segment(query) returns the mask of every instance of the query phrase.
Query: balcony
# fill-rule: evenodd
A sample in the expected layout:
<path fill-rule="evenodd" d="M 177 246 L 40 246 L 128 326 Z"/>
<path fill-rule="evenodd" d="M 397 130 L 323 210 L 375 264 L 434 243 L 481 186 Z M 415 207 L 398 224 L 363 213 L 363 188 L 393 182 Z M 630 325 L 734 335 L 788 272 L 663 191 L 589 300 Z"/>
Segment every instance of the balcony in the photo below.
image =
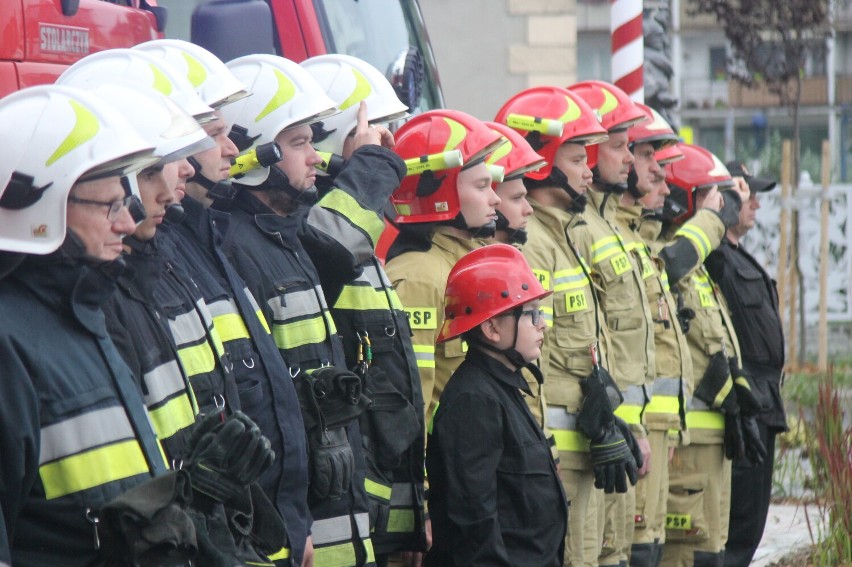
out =
<path fill-rule="evenodd" d="M 733 107 L 741 108 L 771 107 L 780 105 L 779 99 L 776 95 L 772 94 L 762 85 L 750 89 L 735 81 L 728 81 L 728 104 Z M 803 78 L 802 83 L 801 105 L 806 106 L 824 106 L 828 104 L 827 89 L 827 78 L 822 76 Z M 852 103 L 852 76 L 837 75 L 836 80 L 836 105 Z"/>

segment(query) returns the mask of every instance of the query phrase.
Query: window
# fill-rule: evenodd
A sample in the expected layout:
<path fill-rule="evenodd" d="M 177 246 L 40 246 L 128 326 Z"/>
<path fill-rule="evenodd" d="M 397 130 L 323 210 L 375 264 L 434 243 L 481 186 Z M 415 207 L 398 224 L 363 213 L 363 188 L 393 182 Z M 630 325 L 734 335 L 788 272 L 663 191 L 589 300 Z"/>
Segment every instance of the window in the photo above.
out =
<path fill-rule="evenodd" d="M 709 51 L 710 65 L 710 80 L 715 81 L 725 81 L 727 78 L 727 56 L 725 46 L 720 47 L 711 47 Z"/>

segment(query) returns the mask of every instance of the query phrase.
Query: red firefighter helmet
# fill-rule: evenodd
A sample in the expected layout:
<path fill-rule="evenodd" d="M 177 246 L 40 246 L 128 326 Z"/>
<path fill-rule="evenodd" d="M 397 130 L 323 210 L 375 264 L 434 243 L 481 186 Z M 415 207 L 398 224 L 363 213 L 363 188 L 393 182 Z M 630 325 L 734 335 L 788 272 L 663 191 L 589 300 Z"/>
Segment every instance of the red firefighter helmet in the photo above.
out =
<path fill-rule="evenodd" d="M 518 249 L 507 244 L 492 244 L 469 252 L 458 261 L 450 272 L 445 293 L 444 323 L 437 339 L 439 344 L 462 334 L 493 317 L 521 306 L 528 302 L 548 296 L 551 292 L 545 290 Z"/>
<path fill-rule="evenodd" d="M 607 132 L 611 132 L 627 129 L 640 122 L 647 120 L 645 113 L 625 92 L 615 85 L 602 81 L 590 80 L 580 82 L 568 87 L 568 90 L 578 95 L 600 116 L 602 126 Z M 587 163 L 590 168 L 597 166 L 598 156 L 598 149 L 594 147 L 587 150 Z"/>
<path fill-rule="evenodd" d="M 710 188 L 715 185 L 721 189 L 735 186 L 733 180 L 724 164 L 714 154 L 702 147 L 695 145 L 680 142 L 677 146 L 683 155 L 683 159 L 668 163 L 665 167 L 666 180 L 672 193 L 668 196 L 687 211 L 674 218 L 673 222 L 682 223 L 695 213 L 695 194 L 697 190 Z"/>
<path fill-rule="evenodd" d="M 628 130 L 628 138 L 631 145 L 639 143 L 651 143 L 656 151 L 675 145 L 679 140 L 677 135 L 665 119 L 655 110 L 641 103 L 635 103 L 637 107 L 641 109 L 646 116 L 647 120 L 639 123 Z"/>
<path fill-rule="evenodd" d="M 463 166 L 471 165 L 483 160 L 492 152 L 507 141 L 481 121 L 461 111 L 441 109 L 422 113 L 409 120 L 397 131 L 394 151 L 404 159 L 408 168 L 408 174 L 390 198 L 397 213 L 395 223 L 420 223 L 450 220 L 456 217 L 461 209 L 457 189 L 457 177 Z"/>
<path fill-rule="evenodd" d="M 684 156 L 677 143 L 677 144 L 666 147 L 655 152 L 655 160 L 662 166 L 666 165 L 670 163 L 684 159 Z"/>
<path fill-rule="evenodd" d="M 503 167 L 503 181 L 508 181 L 525 175 L 530 172 L 537 170 L 546 165 L 546 161 L 544 157 L 534 151 L 528 142 L 517 132 L 504 124 L 495 122 L 485 122 L 488 126 L 507 139 L 507 143 L 496 149 L 486 161 L 490 165 L 495 165 Z"/>
<path fill-rule="evenodd" d="M 522 135 L 534 150 L 544 157 L 547 163 L 538 170 L 529 172 L 526 176 L 532 179 L 539 180 L 545 179 L 550 175 L 557 150 L 561 144 L 569 142 L 587 145 L 597 144 L 607 139 L 606 130 L 601 126 L 600 119 L 589 106 L 578 96 L 561 87 L 543 86 L 526 89 L 516 94 L 503 105 L 495 117 L 495 121 L 507 125 Z"/>

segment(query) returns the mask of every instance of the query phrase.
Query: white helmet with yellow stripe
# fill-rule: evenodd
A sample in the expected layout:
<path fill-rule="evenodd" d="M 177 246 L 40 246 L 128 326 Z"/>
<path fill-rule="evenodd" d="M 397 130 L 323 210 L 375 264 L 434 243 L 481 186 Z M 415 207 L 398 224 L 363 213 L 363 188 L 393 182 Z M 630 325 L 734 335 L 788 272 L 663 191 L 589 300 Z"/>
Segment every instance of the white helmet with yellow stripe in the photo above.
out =
<path fill-rule="evenodd" d="M 286 129 L 309 124 L 322 120 L 338 112 L 335 102 L 327 96 L 315 79 L 303 68 L 293 61 L 275 55 L 255 54 L 238 58 L 226 64 L 237 79 L 247 86 L 252 95 L 222 108 L 221 112 L 224 119 L 235 128 L 244 129 L 247 137 L 252 140 L 251 148 L 273 141 L 280 132 Z M 257 186 L 267 180 L 270 168 L 260 167 L 247 172 L 239 181 L 243 185 Z"/>
<path fill-rule="evenodd" d="M 165 60 L 169 65 L 183 74 L 206 104 L 216 109 L 236 101 L 249 95 L 245 85 L 238 80 L 221 60 L 205 48 L 186 41 L 174 39 L 157 39 L 137 45 L 132 48 Z"/>
<path fill-rule="evenodd" d="M 0 100 L 0 124 L 4 124 L 4 135 L 0 137 L 0 231 L 0 250 L 30 254 L 48 254 L 59 248 L 65 238 L 67 197 L 75 182 L 103 177 L 126 175 L 144 168 L 158 160 L 152 156 L 152 148 L 117 111 L 94 95 L 72 87 L 49 85 L 29 88 L 14 93 Z"/>
<path fill-rule="evenodd" d="M 354 130 L 357 123 L 357 114 L 360 102 L 364 101 L 367 106 L 367 120 L 371 123 L 387 123 L 408 117 L 408 107 L 400 101 L 390 83 L 379 70 L 363 60 L 344 54 L 327 54 L 310 58 L 300 63 L 319 83 L 330 98 L 336 102 L 342 112 L 323 121 L 323 130 L 329 134 L 322 140 L 316 141 L 314 145 L 318 150 L 341 154 L 346 137 Z"/>

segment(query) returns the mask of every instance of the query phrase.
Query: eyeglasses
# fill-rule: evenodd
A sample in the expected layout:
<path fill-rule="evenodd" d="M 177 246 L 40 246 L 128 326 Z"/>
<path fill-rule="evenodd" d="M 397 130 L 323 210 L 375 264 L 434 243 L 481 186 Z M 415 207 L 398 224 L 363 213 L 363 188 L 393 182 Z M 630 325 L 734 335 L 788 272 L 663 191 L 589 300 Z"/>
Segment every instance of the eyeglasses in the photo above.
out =
<path fill-rule="evenodd" d="M 121 210 L 132 205 L 135 201 L 135 197 L 131 195 L 122 199 L 109 202 L 86 199 L 70 196 L 68 197 L 68 201 L 77 204 L 106 207 L 108 209 L 107 214 L 107 220 L 113 222 L 116 220 Z"/>
<path fill-rule="evenodd" d="M 525 310 L 520 311 L 520 316 L 530 316 L 533 326 L 538 326 L 541 322 L 544 315 L 544 310 L 540 308 L 537 309 Z"/>

